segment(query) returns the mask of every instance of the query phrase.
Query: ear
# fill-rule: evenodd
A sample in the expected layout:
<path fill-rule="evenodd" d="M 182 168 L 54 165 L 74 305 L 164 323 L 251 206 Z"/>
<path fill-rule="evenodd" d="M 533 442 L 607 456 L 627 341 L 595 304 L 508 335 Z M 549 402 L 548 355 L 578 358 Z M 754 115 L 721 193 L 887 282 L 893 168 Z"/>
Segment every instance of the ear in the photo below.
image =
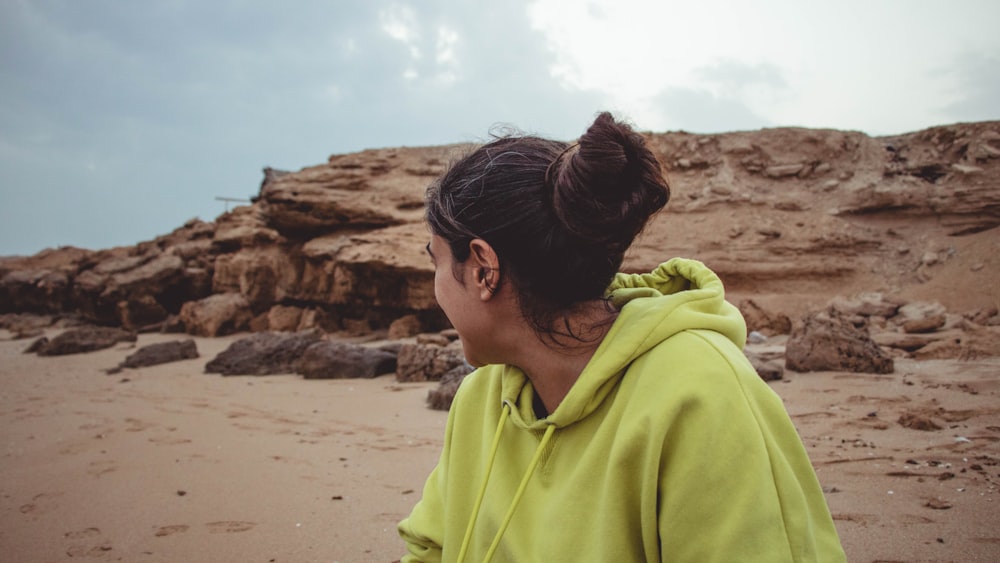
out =
<path fill-rule="evenodd" d="M 500 283 L 500 270 L 499 257 L 491 246 L 485 241 L 481 239 L 474 239 L 469 243 L 470 249 L 470 258 L 467 262 L 472 269 L 473 281 L 480 292 L 481 299 L 485 301 L 491 299 L 499 287 Z"/>

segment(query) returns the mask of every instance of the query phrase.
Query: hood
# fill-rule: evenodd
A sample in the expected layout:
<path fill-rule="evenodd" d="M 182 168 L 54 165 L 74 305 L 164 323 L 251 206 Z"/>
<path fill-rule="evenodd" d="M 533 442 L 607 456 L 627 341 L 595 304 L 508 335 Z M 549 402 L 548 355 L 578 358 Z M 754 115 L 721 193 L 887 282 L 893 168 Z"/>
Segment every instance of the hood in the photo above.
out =
<path fill-rule="evenodd" d="M 619 315 L 593 356 L 558 408 L 544 420 L 537 420 L 532 409 L 533 388 L 527 378 L 517 367 L 505 366 L 502 378 L 503 401 L 511 406 L 510 419 L 519 426 L 539 430 L 551 425 L 558 427 L 570 425 L 592 413 L 611 392 L 630 363 L 663 341 L 684 330 L 701 329 L 719 332 L 743 350 L 746 338 L 746 325 L 737 308 L 726 301 L 722 282 L 717 275 L 699 261 L 676 258 L 661 265 L 648 274 L 617 274 L 605 294 L 619 310 Z"/>

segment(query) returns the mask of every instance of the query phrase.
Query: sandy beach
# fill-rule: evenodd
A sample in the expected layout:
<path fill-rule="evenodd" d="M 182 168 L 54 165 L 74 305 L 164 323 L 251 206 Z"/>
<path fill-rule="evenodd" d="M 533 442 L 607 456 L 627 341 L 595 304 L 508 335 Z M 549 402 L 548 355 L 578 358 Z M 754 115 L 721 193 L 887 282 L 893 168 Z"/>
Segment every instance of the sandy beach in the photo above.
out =
<path fill-rule="evenodd" d="M 240 336 L 196 340 L 201 358 L 107 375 L 103 373 L 133 351 L 131 343 L 89 354 L 42 358 L 21 352 L 31 343 L 0 331 L 0 561 L 41 562 L 84 559 L 154 562 L 199 561 L 323 562 L 394 561 L 404 552 L 394 527 L 419 498 L 423 480 L 436 461 L 447 413 L 427 409 L 423 400 L 434 383 L 400 384 L 390 375 L 367 380 L 303 380 L 300 376 L 225 377 L 203 373 L 204 364 Z M 969 361 L 897 359 L 896 374 L 878 375 L 833 372 L 787 373 L 784 380 L 769 384 L 784 400 L 815 465 L 850 561 L 1000 561 L 1000 358 Z M 178 339 L 180 335 L 140 335 L 138 345 Z M 780 337 L 761 346 L 781 347 Z"/>

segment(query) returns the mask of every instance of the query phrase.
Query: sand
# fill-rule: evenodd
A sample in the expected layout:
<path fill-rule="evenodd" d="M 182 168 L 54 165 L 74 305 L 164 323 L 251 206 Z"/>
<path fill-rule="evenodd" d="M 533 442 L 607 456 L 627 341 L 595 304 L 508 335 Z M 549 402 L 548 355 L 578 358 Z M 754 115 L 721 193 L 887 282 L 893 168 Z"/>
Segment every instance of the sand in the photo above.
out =
<path fill-rule="evenodd" d="M 404 552 L 394 527 L 418 499 L 424 478 L 437 460 L 447 414 L 425 408 L 424 397 L 433 384 L 397 384 L 391 375 L 368 380 L 304 380 L 297 376 L 225 377 L 203 373 L 203 365 L 236 338 L 196 339 L 202 358 L 108 375 L 102 371 L 116 365 L 133 350 L 127 345 L 83 355 L 41 358 L 21 352 L 30 343 L 0 331 L 0 561 L 39 562 L 85 559 L 138 562 L 217 561 L 303 562 L 394 561 Z M 1000 359 L 969 361 L 897 361 L 896 374 L 881 376 L 831 372 L 786 375 L 786 379 L 770 384 L 785 402 L 816 467 L 850 561 L 999 561 L 1000 551 Z M 140 335 L 139 345 L 179 338 L 174 335 Z M 912 426 L 934 422 L 941 429 L 921 430 L 899 424 L 901 417 Z M 780 338 L 765 346 L 781 347 Z"/>

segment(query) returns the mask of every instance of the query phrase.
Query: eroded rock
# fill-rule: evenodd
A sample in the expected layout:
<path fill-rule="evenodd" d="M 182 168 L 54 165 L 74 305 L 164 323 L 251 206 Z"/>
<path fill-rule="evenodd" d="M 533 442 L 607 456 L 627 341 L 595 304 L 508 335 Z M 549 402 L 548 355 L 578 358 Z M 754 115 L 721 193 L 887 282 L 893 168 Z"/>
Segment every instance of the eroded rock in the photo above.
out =
<path fill-rule="evenodd" d="M 141 347 L 134 353 L 126 357 L 124 361 L 116 367 L 108 370 L 107 373 L 111 374 L 120 372 L 125 368 L 136 368 L 157 365 L 199 357 L 196 344 L 193 339 L 156 343 Z"/>
<path fill-rule="evenodd" d="M 180 312 L 180 319 L 189 334 L 210 337 L 225 335 L 245 330 L 253 316 L 249 303 L 243 295 L 235 293 L 214 294 L 202 300 L 185 303 Z"/>
<path fill-rule="evenodd" d="M 780 361 L 776 360 L 769 360 L 748 351 L 746 355 L 752 365 L 759 376 L 765 381 L 771 381 L 782 380 L 784 373 L 784 367 Z"/>
<path fill-rule="evenodd" d="M 786 346 L 786 368 L 799 372 L 818 371 L 844 371 L 885 374 L 894 372 L 894 361 L 870 336 L 866 328 L 859 328 L 835 312 L 820 312 L 807 316 L 793 329 Z"/>
<path fill-rule="evenodd" d="M 790 318 L 786 315 L 781 313 L 773 313 L 766 311 L 752 299 L 747 299 L 739 302 L 739 308 L 744 318 L 749 332 L 756 331 L 766 336 L 773 336 L 781 334 L 787 334 L 791 331 L 792 325 Z"/>
<path fill-rule="evenodd" d="M 464 354 L 459 341 L 444 346 L 438 343 L 406 343 L 400 349 L 397 361 L 396 379 L 400 382 L 438 381 L 445 373 L 458 366 L 465 364 Z"/>
<path fill-rule="evenodd" d="M 292 333 L 260 332 L 234 342 L 229 347 L 206 364 L 205 373 L 218 373 L 224 375 L 266 375 L 294 373 L 299 359 L 305 352 L 308 347 L 320 341 L 322 335 L 319 331 Z"/>
<path fill-rule="evenodd" d="M 308 379 L 326 379 L 371 378 L 396 371 L 396 355 L 385 350 L 344 342 L 320 341 L 309 346 L 295 365 L 295 371 Z"/>
<path fill-rule="evenodd" d="M 86 326 L 67 330 L 53 338 L 37 346 L 31 345 L 40 356 L 48 356 L 84 353 L 109 348 L 120 342 L 134 342 L 138 339 L 134 332 L 112 327 L 104 327 Z"/>
<path fill-rule="evenodd" d="M 436 410 L 449 410 L 459 386 L 466 376 L 473 371 L 473 367 L 463 362 L 463 364 L 456 366 L 441 376 L 440 383 L 437 388 L 428 391 L 427 403 L 430 408 Z"/>

